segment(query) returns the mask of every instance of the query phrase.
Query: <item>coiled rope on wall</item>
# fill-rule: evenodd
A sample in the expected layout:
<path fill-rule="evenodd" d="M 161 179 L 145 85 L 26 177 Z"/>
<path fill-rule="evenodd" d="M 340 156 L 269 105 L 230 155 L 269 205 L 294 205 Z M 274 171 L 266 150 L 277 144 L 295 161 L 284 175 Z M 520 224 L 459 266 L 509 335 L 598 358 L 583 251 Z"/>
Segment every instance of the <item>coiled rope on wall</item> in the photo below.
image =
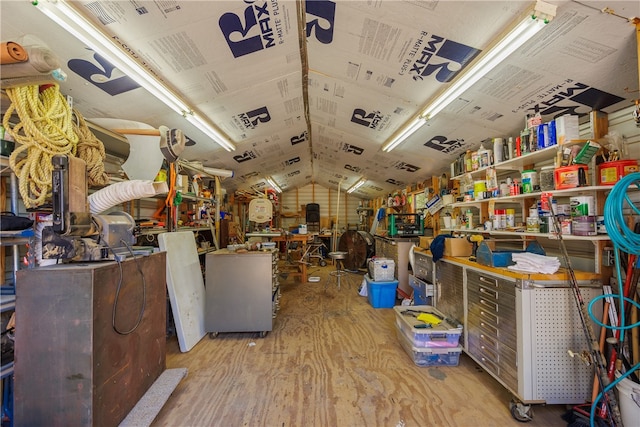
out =
<path fill-rule="evenodd" d="M 85 161 L 87 166 L 88 180 L 89 185 L 103 186 L 109 184 L 109 176 L 105 173 L 104 162 L 106 155 L 104 145 L 89 129 L 83 116 L 77 109 L 72 109 L 77 121 L 74 127 L 79 138 L 77 146 L 77 156 L 81 159 Z"/>
<path fill-rule="evenodd" d="M 5 89 L 12 103 L 3 118 L 3 125 L 19 145 L 12 153 L 9 159 L 10 167 L 19 179 L 19 190 L 24 203 L 28 209 L 43 205 L 51 190 L 52 156 L 59 155 L 76 156 L 86 162 L 89 185 L 103 186 L 109 183 L 109 178 L 104 169 L 104 162 L 106 155 L 103 143 L 90 131 L 82 114 L 76 108 L 72 111 L 66 99 L 59 91 L 59 85 L 50 85 L 42 86 L 33 85 Z M 18 115 L 20 122 L 14 125 L 9 122 L 14 112 Z M 26 156 L 21 155 L 26 151 Z M 74 114 L 77 122 L 73 119 Z"/>
<path fill-rule="evenodd" d="M 75 155 L 78 138 L 73 126 L 71 109 L 56 83 L 41 87 L 35 85 L 7 88 L 6 93 L 12 103 L 3 117 L 3 126 L 18 144 L 9 157 L 10 167 L 19 179 L 19 190 L 25 207 L 31 208 L 43 205 L 51 189 L 52 171 L 53 167 L 51 160 L 54 155 Z M 15 111 L 21 121 L 14 125 L 10 123 L 10 118 Z M 18 159 L 25 151 L 27 156 Z"/>

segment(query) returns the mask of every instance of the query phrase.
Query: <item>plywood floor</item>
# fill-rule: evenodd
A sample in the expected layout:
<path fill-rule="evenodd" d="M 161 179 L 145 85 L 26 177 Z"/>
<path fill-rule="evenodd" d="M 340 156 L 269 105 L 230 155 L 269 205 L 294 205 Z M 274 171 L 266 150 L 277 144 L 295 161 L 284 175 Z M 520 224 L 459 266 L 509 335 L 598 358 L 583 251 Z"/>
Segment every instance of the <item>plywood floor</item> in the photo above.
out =
<path fill-rule="evenodd" d="M 324 279 L 331 266 L 322 268 L 312 267 L 309 272 L 322 278 L 320 283 L 301 283 L 291 277 L 281 281 L 282 303 L 273 330 L 263 339 L 256 333 L 227 333 L 212 339 L 206 337 L 187 353 L 180 353 L 175 336 L 168 339 L 167 368 L 187 367 L 188 372 L 154 422 L 154 426 L 459 426 L 522 426 L 509 413 L 510 394 L 463 353 L 457 367 L 417 367 L 398 343 L 393 309 L 373 309 L 367 299 L 358 295 L 357 289 L 362 276 L 354 276 L 351 287 L 343 285 L 339 291 L 333 286 L 324 292 Z M 534 420 L 526 426 L 567 426 L 560 417 L 566 409 L 564 405 L 534 406 Z"/>

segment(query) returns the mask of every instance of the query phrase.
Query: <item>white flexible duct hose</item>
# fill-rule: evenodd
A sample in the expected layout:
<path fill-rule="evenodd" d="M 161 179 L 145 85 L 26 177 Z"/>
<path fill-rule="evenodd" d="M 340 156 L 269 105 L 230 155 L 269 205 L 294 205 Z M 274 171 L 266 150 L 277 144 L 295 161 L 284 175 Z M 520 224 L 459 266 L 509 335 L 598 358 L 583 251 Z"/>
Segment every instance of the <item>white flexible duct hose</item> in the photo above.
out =
<path fill-rule="evenodd" d="M 89 196 L 89 205 L 90 213 L 94 214 L 98 214 L 103 212 L 110 208 L 131 200 L 147 197 L 151 197 L 164 192 L 168 191 L 166 183 L 160 183 L 147 180 L 131 180 L 113 184 L 94 193 Z"/>

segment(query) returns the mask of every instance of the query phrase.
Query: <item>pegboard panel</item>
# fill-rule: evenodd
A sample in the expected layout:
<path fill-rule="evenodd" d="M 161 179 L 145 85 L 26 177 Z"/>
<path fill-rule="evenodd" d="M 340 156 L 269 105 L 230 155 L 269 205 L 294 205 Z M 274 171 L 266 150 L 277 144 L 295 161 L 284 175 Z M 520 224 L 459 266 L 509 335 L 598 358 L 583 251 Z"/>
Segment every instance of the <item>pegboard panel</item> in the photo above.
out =
<path fill-rule="evenodd" d="M 537 399 L 545 400 L 548 404 L 568 404 L 590 400 L 594 373 L 592 365 L 588 366 L 581 357 L 571 357 L 569 352 L 590 354 L 590 346 L 584 331 L 575 297 L 572 290 L 568 288 L 539 288 L 534 291 L 535 320 L 533 324 L 535 341 L 535 363 Z M 601 293 L 599 289 L 583 288 L 580 291 L 586 306 L 596 296 Z M 592 322 L 596 338 L 599 331 Z M 601 309 L 598 309 L 597 316 L 601 316 Z"/>

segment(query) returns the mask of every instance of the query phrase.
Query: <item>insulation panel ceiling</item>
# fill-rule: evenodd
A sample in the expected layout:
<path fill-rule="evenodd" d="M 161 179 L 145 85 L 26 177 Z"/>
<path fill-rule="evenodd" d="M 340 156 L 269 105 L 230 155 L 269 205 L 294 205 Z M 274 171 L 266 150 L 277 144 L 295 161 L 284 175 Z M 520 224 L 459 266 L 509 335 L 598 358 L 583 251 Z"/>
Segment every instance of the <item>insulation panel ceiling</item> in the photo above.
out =
<path fill-rule="evenodd" d="M 386 141 L 534 4 L 527 1 L 373 1 L 281 0 L 259 1 L 76 1 L 71 3 L 82 13 L 222 131 L 234 142 L 236 151 L 226 151 L 44 15 L 29 0 L 0 2 L 2 41 L 39 41 L 55 51 L 68 77 L 60 86 L 86 118 L 117 118 L 182 129 L 196 144 L 185 149 L 183 159 L 201 161 L 205 166 L 234 170 L 234 177 L 223 180 L 226 191 L 264 189 L 266 176 L 271 176 L 285 191 L 314 182 L 332 189 L 348 187 L 363 177 L 368 181 L 354 193 L 360 198 L 373 198 L 449 171 L 449 165 L 459 154 L 489 138 L 514 136 L 523 128 L 525 115 L 538 110 L 546 120 L 565 113 L 585 115 L 594 109 L 610 112 L 629 106 L 637 96 L 638 66 L 635 28 L 626 18 L 640 16 L 639 1 L 590 2 L 548 1 L 558 6 L 556 17 L 544 29 L 396 149 L 386 154 L 380 148 Z"/>

